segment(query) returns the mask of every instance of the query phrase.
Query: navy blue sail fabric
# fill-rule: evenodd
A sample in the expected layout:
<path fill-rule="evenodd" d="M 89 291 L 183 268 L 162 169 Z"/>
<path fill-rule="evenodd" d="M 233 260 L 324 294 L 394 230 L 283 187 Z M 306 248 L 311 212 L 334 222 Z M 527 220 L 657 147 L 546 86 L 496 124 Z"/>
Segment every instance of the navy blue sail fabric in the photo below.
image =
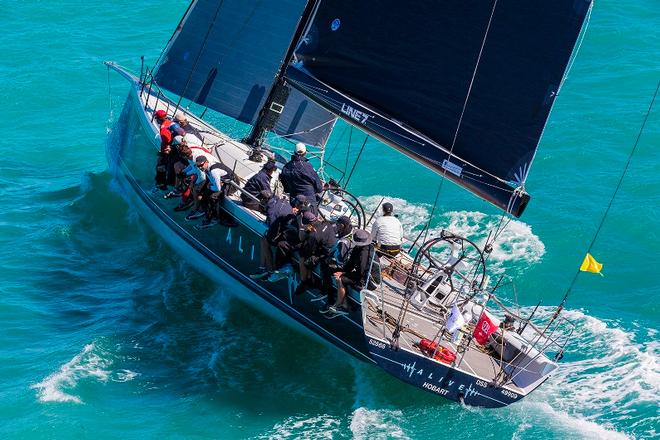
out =
<path fill-rule="evenodd" d="M 488 195 L 491 191 L 514 193 L 514 189 L 524 181 L 558 89 L 590 4 L 590 0 L 517 1 L 507 0 L 426 0 L 411 3 L 391 0 L 322 0 L 306 35 L 296 52 L 296 61 L 288 68 L 287 76 L 294 86 L 350 122 L 364 129 L 490 201 L 510 211 L 511 201 L 504 195 Z"/>
<path fill-rule="evenodd" d="M 277 71 L 288 48 L 306 2 L 305 0 L 282 0 L 274 1 L 252 0 L 198 0 L 190 10 L 166 51 L 155 75 L 156 82 L 162 87 L 188 99 L 246 123 L 254 124 L 271 88 Z M 330 133 L 322 130 L 327 126 L 330 130 L 335 117 L 295 91 L 292 95 L 293 106 L 285 105 L 282 117 L 288 124 L 278 124 L 277 133 L 283 135 L 298 132 L 306 133 L 302 140 L 292 135 L 292 139 L 301 140 L 314 145 L 322 146 Z M 305 131 L 328 121 L 321 129 L 309 133 Z M 305 114 L 300 113 L 301 100 L 305 100 Z"/>
<path fill-rule="evenodd" d="M 285 109 L 280 116 L 274 129 L 275 133 L 286 137 L 291 140 L 300 141 L 320 148 L 324 147 L 333 129 L 337 118 L 334 115 L 307 98 L 304 94 L 292 87 L 291 91 L 286 102 Z"/>

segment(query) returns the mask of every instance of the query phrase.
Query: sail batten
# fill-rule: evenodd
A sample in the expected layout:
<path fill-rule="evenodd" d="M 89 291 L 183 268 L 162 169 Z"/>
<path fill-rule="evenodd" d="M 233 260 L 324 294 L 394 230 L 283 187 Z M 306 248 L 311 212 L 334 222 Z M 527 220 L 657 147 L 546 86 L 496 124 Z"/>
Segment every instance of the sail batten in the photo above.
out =
<path fill-rule="evenodd" d="M 519 207 L 524 208 L 528 196 L 521 191 L 559 86 L 591 1 L 587 0 L 555 0 L 551 2 L 515 2 L 511 0 L 450 0 L 417 2 L 413 5 L 392 0 L 353 2 L 349 0 L 321 0 L 310 25 L 295 54 L 295 62 L 288 67 L 286 75 L 297 88 L 341 117 L 375 135 L 396 148 L 500 207 L 520 216 L 518 207 L 511 211 L 511 197 L 520 199 Z M 476 188 L 467 172 L 483 176 L 483 184 Z M 509 197 L 500 194 L 506 186 Z M 410 127 L 410 136 L 403 127 Z"/>
<path fill-rule="evenodd" d="M 190 8 L 165 50 L 155 75 L 156 82 L 163 88 L 183 97 L 245 123 L 254 125 L 266 101 L 306 3 L 306 0 L 280 0 L 276 2 L 259 0 L 197 0 Z M 323 146 L 330 134 L 329 130 L 306 131 L 322 122 L 335 121 L 335 116 L 311 102 L 303 95 L 296 91 L 290 95 L 282 110 L 281 118 L 288 123 L 278 125 L 273 129 L 279 136 L 297 132 L 305 132 L 304 136 L 290 136 L 296 140 L 301 140 L 312 145 Z"/>

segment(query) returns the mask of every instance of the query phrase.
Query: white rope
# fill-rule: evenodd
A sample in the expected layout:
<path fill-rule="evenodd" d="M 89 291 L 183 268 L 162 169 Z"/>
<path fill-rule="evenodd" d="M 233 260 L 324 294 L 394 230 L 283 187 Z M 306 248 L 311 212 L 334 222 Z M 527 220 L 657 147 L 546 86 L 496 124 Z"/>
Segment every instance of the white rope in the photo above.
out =
<path fill-rule="evenodd" d="M 452 142 L 450 154 L 449 158 L 451 158 L 453 150 L 464 115 L 469 99 L 473 85 L 480 62 L 485 44 L 487 39 L 498 0 L 495 0 L 491 13 L 487 27 L 481 46 L 475 67 L 472 76 L 459 120 Z"/>
<path fill-rule="evenodd" d="M 286 138 L 297 135 L 309 133 L 322 127 L 331 123 L 335 123 L 335 119 L 332 119 L 327 121 L 312 128 L 305 130 L 297 132 L 284 135 L 278 135 L 277 133 L 273 133 L 279 138 Z"/>

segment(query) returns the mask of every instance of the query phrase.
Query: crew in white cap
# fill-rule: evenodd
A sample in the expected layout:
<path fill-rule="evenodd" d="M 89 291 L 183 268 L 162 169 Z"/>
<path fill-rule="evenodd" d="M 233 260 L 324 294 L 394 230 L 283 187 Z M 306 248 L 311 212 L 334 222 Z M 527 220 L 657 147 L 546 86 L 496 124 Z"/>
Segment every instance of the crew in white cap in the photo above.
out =
<path fill-rule="evenodd" d="M 311 201 L 316 200 L 316 195 L 321 193 L 323 189 L 322 184 L 318 175 L 306 157 L 307 148 L 304 143 L 300 142 L 295 145 L 295 153 L 287 164 L 285 164 L 280 174 L 280 179 L 286 192 L 289 193 L 290 200 L 294 200 L 299 195 L 304 195 Z"/>

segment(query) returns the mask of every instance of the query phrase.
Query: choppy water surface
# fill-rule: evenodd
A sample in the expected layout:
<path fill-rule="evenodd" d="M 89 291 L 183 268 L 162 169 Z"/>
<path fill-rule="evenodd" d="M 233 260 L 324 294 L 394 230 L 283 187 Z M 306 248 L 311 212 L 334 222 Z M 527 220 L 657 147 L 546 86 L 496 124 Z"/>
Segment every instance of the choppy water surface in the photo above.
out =
<path fill-rule="evenodd" d="M 660 381 L 658 332 L 660 183 L 657 146 L 660 142 L 660 109 L 653 111 L 621 190 L 592 253 L 604 264 L 605 277 L 581 275 L 568 305 L 568 316 L 577 323 L 577 334 L 558 374 L 525 401 L 500 410 L 467 409 L 411 388 L 376 370 L 304 337 L 231 299 L 229 294 L 193 271 L 155 235 L 123 200 L 108 170 L 104 155 L 128 87 L 116 76 L 109 77 L 101 62 L 110 58 L 138 70 L 140 54 L 152 65 L 187 5 L 184 1 L 93 3 L 69 0 L 57 2 L 2 2 L 5 27 L 0 75 L 0 97 L 6 105 L 0 193 L 0 435 L 4 438 L 172 438 L 234 437 L 279 438 L 436 438 L 440 437 L 531 438 L 652 438 L 658 436 Z M 571 280 L 620 176 L 660 75 L 660 3 L 655 0 L 596 1 L 588 35 L 554 109 L 527 187 L 534 197 L 523 219 L 512 221 L 491 257 L 493 273 L 516 277 L 519 301 L 530 308 L 543 297 L 542 314 L 550 315 Z M 430 212 L 438 181 L 435 176 L 382 145 L 369 142 L 349 186 L 372 210 L 384 195 L 392 199 L 406 230 L 413 233 Z M 448 183 L 443 188 L 433 230 L 447 228 L 480 241 L 499 220 L 499 212 Z M 339 126 L 329 145 L 338 164 L 343 164 L 348 146 Z"/>

